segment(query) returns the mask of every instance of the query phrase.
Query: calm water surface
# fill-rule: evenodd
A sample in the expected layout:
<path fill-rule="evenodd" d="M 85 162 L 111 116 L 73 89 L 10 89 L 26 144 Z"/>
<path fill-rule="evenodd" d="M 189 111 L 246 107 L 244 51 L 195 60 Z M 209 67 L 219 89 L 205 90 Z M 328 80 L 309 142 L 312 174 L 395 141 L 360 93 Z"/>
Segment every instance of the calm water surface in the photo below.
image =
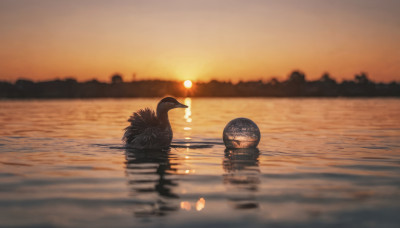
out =
<path fill-rule="evenodd" d="M 166 153 L 147 153 L 124 149 L 120 140 L 128 117 L 133 111 L 147 106 L 155 107 L 158 99 L 11 101 L 0 101 L 0 227 L 245 227 L 399 227 L 400 217 L 400 99 L 181 99 L 190 109 L 181 109 L 169 111 L 174 134 L 174 144 L 179 146 Z M 258 123 L 262 136 L 258 150 L 242 151 L 226 151 L 222 141 L 222 130 L 230 120 L 237 117 L 247 117 Z"/>

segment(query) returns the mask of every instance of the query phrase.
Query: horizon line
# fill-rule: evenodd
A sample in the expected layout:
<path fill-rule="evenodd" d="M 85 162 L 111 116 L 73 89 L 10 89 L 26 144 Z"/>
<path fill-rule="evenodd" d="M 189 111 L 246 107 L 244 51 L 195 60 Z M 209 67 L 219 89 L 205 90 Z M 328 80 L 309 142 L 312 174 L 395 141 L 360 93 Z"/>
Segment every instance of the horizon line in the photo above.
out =
<path fill-rule="evenodd" d="M 78 82 L 85 82 L 96 81 L 106 83 L 112 81 L 112 76 L 118 75 L 122 77 L 123 82 L 151 81 L 169 81 L 182 82 L 186 80 L 189 80 L 195 83 L 208 83 L 212 81 L 226 82 L 230 82 L 234 84 L 241 82 L 249 82 L 262 81 L 263 83 L 271 81 L 275 79 L 279 82 L 283 82 L 289 80 L 291 74 L 295 72 L 301 72 L 305 77 L 305 81 L 309 82 L 313 81 L 317 81 L 321 80 L 324 75 L 329 75 L 329 77 L 339 83 L 346 81 L 350 81 L 354 80 L 357 75 L 366 75 L 370 82 L 379 83 L 400 83 L 400 79 L 396 80 L 391 80 L 387 82 L 382 81 L 378 81 L 370 78 L 368 73 L 363 71 L 354 74 L 354 77 L 351 79 L 338 79 L 331 76 L 329 72 L 323 73 L 319 78 L 315 79 L 307 79 L 306 75 L 303 71 L 299 70 L 294 70 L 283 79 L 279 77 L 269 76 L 271 77 L 260 77 L 252 79 L 244 80 L 246 79 L 220 79 L 211 77 L 210 79 L 206 80 L 195 80 L 187 78 L 188 79 L 178 79 L 174 78 L 168 79 L 161 77 L 150 77 L 136 78 L 136 74 L 134 73 L 135 76 L 129 80 L 125 80 L 123 74 L 117 72 L 110 74 L 108 80 L 102 80 L 94 77 L 90 79 L 80 80 L 75 76 L 71 76 L 57 77 L 46 79 L 41 79 L 35 80 L 34 78 L 26 77 L 20 77 L 16 79 L 8 80 L 4 79 L 0 79 L 0 82 L 16 83 L 19 80 L 26 80 L 34 82 L 44 82 L 62 80 L 60 81 L 71 79 L 75 80 Z"/>

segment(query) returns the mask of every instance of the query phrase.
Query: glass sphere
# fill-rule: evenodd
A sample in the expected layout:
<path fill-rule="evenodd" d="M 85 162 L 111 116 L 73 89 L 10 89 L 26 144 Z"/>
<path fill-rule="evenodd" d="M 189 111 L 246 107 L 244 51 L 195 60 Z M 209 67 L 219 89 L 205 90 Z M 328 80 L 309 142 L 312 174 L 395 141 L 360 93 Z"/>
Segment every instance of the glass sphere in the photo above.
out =
<path fill-rule="evenodd" d="M 223 140 L 225 145 L 227 149 L 246 148 L 256 148 L 259 143 L 261 135 L 260 136 L 260 131 L 258 127 L 252 120 L 245 118 L 237 118 L 232 120 L 228 123 L 224 129 L 223 134 Z"/>

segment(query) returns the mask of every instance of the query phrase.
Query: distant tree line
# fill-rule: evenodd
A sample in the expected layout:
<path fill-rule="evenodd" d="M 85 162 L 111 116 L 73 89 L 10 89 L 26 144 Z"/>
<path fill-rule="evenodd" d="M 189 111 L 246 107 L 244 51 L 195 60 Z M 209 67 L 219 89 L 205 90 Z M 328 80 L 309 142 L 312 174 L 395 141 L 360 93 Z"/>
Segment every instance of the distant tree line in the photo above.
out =
<path fill-rule="evenodd" d="M 367 74 L 363 73 L 355 75 L 354 80 L 346 80 L 339 83 L 327 73 L 323 75 L 319 80 L 307 81 L 304 73 L 297 71 L 293 71 L 285 81 L 280 81 L 274 78 L 267 82 L 261 80 L 255 81 L 241 81 L 236 83 L 214 80 L 204 83 L 195 83 L 191 89 L 185 89 L 181 82 L 164 80 L 143 80 L 128 82 L 124 82 L 122 76 L 118 74 L 111 76 L 111 83 L 106 83 L 95 80 L 80 82 L 73 78 L 69 78 L 62 80 L 57 80 L 36 82 L 24 79 L 20 79 L 13 83 L 0 81 L 0 98 L 112 98 L 135 97 L 161 97 L 167 95 L 179 97 L 183 96 L 202 97 L 341 97 L 383 97 L 387 96 L 396 97 L 400 97 L 400 83 L 396 82 L 386 83 L 375 83 L 368 78 Z"/>

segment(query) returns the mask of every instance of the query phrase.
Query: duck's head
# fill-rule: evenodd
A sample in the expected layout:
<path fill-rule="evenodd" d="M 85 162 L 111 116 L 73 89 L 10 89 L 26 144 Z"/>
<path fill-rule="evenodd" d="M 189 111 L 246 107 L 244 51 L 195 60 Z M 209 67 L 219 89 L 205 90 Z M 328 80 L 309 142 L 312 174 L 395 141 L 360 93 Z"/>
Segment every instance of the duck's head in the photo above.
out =
<path fill-rule="evenodd" d="M 158 103 L 157 107 L 157 111 L 162 111 L 167 112 L 172 109 L 177 108 L 187 108 L 189 107 L 185 105 L 178 102 L 175 98 L 171 97 L 165 97 Z"/>

